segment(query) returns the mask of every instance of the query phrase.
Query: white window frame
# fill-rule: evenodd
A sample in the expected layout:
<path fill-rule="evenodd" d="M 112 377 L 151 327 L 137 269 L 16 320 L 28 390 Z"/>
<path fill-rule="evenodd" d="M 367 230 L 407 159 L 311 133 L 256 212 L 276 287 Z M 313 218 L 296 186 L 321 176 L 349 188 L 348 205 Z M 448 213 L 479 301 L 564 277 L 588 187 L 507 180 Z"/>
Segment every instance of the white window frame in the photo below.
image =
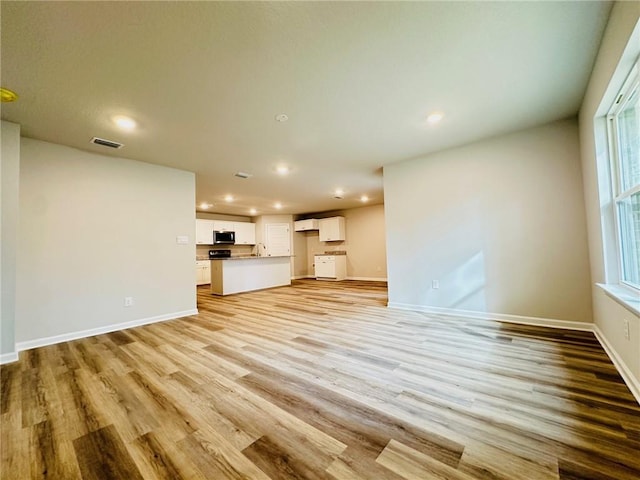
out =
<path fill-rule="evenodd" d="M 618 269 L 618 283 L 636 293 L 640 294 L 640 286 L 630 282 L 624 278 L 624 267 L 623 252 L 622 231 L 618 205 L 632 195 L 640 191 L 640 183 L 623 190 L 622 169 L 620 163 L 618 130 L 617 125 L 618 114 L 626 107 L 634 92 L 640 96 L 640 61 L 637 61 L 615 98 L 614 102 L 607 115 L 607 126 L 610 160 L 612 196 L 613 197 L 612 206 L 617 242 L 616 242 Z"/>

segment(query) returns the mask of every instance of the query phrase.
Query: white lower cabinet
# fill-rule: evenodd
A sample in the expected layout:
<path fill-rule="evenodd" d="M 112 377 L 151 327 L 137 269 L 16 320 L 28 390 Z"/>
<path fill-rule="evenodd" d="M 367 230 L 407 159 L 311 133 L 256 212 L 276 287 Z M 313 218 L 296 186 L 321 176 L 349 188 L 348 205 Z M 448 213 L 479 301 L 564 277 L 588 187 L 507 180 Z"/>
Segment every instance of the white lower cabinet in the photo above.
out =
<path fill-rule="evenodd" d="M 346 277 L 346 255 L 315 255 L 314 259 L 315 269 L 315 275 L 316 279 L 337 280 L 344 280 Z"/>
<path fill-rule="evenodd" d="M 210 260 L 202 260 L 200 261 L 196 261 L 196 284 L 200 285 L 211 284 L 211 279 Z"/>

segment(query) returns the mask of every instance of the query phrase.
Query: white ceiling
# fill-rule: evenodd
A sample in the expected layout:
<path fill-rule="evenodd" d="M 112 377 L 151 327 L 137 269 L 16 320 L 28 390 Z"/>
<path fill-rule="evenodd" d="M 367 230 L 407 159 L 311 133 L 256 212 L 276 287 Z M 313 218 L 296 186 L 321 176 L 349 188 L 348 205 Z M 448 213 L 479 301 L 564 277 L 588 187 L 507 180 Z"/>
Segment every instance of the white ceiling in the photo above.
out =
<path fill-rule="evenodd" d="M 1 83 L 21 96 L 16 103 L 2 104 L 2 118 L 22 125 L 23 136 L 196 172 L 198 202 L 215 203 L 211 211 L 245 216 L 251 206 L 264 214 L 276 213 L 273 202 L 283 202 L 282 213 L 304 213 L 360 206 L 359 195 L 368 194 L 372 203 L 383 203 L 382 166 L 487 137 L 573 116 L 579 109 L 611 4 L 602 2 L 26 2 L 1 1 Z M 140 125 L 133 133 L 120 132 L 111 121 L 116 114 L 131 115 Z M 125 143 L 122 150 L 111 150 L 88 143 L 93 135 Z M 446 114 L 438 126 L 427 126 L 426 116 L 437 109 Z M 279 177 L 274 170 L 280 162 L 293 168 L 289 176 Z M 248 181 L 233 177 L 238 170 L 254 174 Z M 344 200 L 333 199 L 335 188 L 345 189 Z M 285 112 L 290 120 L 279 124 L 274 116 Z M 237 197 L 231 205 L 224 202 L 226 193 Z"/>

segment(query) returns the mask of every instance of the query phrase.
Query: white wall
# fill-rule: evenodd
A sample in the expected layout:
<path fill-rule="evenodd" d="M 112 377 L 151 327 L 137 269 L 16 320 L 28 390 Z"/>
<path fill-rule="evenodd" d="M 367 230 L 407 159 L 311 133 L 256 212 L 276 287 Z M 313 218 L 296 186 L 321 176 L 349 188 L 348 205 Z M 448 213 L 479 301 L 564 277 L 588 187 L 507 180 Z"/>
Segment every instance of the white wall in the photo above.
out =
<path fill-rule="evenodd" d="M 1 204 L 0 274 L 0 363 L 16 360 L 15 337 L 16 285 L 16 259 L 18 236 L 18 214 L 20 151 L 20 126 L 13 123 L 2 121 L 1 126 L 1 150 L 0 154 Z"/>
<path fill-rule="evenodd" d="M 54 144 L 23 138 L 21 145 L 19 244 L 18 248 L 16 340 L 20 349 L 120 326 L 128 322 L 146 322 L 175 317 L 194 312 L 196 307 L 194 276 L 195 236 L 195 179 L 193 173 L 124 159 L 93 154 Z M 189 245 L 177 245 L 176 236 L 189 236 Z M 124 308 L 124 299 L 133 296 L 134 306 Z"/>
<path fill-rule="evenodd" d="M 617 262 L 609 182 L 609 164 L 604 116 L 609 108 L 632 66 L 640 53 L 640 2 L 616 2 L 613 7 L 580 112 L 580 135 L 582 164 L 587 220 L 594 308 L 594 321 L 611 347 L 619 365 L 635 380 L 636 396 L 640 401 L 640 318 L 605 294 L 595 283 L 617 283 Z M 624 319 L 630 322 L 630 339 L 625 339 L 623 333 Z"/>
<path fill-rule="evenodd" d="M 196 218 L 200 219 L 219 220 L 228 221 L 245 222 L 249 222 L 253 221 L 251 217 L 245 216 L 230 215 L 224 214 L 204 212 L 196 212 Z"/>
<path fill-rule="evenodd" d="M 295 255 L 293 259 L 293 278 L 307 278 L 310 274 L 308 259 L 309 258 L 307 240 L 305 232 L 297 232 L 293 231 L 292 235 Z"/>
<path fill-rule="evenodd" d="M 583 322 L 592 322 L 591 297 L 584 206 L 576 120 L 566 120 L 483 141 L 384 167 L 384 186 L 390 306 L 429 307 Z M 432 289 L 432 280 L 440 281 L 440 289 Z"/>
<path fill-rule="evenodd" d="M 345 216 L 345 241 L 337 242 L 319 242 L 319 231 L 297 232 L 294 236 L 306 239 L 306 262 L 304 266 L 304 275 L 313 276 L 314 272 L 314 255 L 327 251 L 344 250 L 347 254 L 347 278 L 353 279 L 374 280 L 385 281 L 387 276 L 386 245 L 384 206 L 378 205 L 326 212 L 312 216 L 316 218 L 324 218 L 334 216 Z"/>

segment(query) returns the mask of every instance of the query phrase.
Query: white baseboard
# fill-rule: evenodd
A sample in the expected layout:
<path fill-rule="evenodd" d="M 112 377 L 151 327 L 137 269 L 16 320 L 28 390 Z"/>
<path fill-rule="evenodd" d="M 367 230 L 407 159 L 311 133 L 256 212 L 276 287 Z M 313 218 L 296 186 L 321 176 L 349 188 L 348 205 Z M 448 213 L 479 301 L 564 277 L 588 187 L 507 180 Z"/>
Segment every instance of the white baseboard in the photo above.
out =
<path fill-rule="evenodd" d="M 79 339 L 130 328 L 174 319 L 197 314 L 198 309 L 189 310 L 140 319 L 132 321 L 109 325 L 92 329 L 73 332 L 21 342 L 16 343 L 16 351 L 21 351 Z"/>
<path fill-rule="evenodd" d="M 345 278 L 348 280 L 365 281 L 370 281 L 387 282 L 387 277 L 353 277 L 349 276 Z"/>
<path fill-rule="evenodd" d="M 492 313 L 481 312 L 437 307 L 416 305 L 392 302 L 388 302 L 388 307 L 394 309 L 446 315 L 461 316 L 470 318 L 490 320 L 495 320 L 504 322 L 565 329 L 585 331 L 593 331 L 593 324 L 586 322 L 579 322 L 538 317 L 533 317 L 516 315 Z"/>
<path fill-rule="evenodd" d="M 348 276 L 345 280 L 368 281 L 388 282 L 387 281 L 387 277 L 356 277 Z M 301 275 L 299 276 L 294 276 L 293 275 L 292 280 L 303 279 L 316 279 L 315 275 Z"/>
<path fill-rule="evenodd" d="M 630 370 L 611 345 L 597 325 L 586 322 L 576 322 L 563 320 L 503 314 L 488 313 L 454 309 L 389 302 L 387 308 L 425 313 L 430 313 L 442 315 L 450 315 L 477 319 L 490 320 L 521 324 L 592 332 L 607 354 L 636 400 L 640 405 L 640 381 L 634 377 Z"/>
<path fill-rule="evenodd" d="M 638 403 L 640 404 L 640 381 L 634 377 L 627 365 L 620 357 L 606 338 L 604 334 L 597 325 L 593 324 L 593 332 L 607 354 L 623 379 Z"/>
<path fill-rule="evenodd" d="M 14 362 L 18 360 L 18 353 L 16 350 L 15 352 L 11 352 L 3 354 L 0 355 L 0 365 Z"/>

